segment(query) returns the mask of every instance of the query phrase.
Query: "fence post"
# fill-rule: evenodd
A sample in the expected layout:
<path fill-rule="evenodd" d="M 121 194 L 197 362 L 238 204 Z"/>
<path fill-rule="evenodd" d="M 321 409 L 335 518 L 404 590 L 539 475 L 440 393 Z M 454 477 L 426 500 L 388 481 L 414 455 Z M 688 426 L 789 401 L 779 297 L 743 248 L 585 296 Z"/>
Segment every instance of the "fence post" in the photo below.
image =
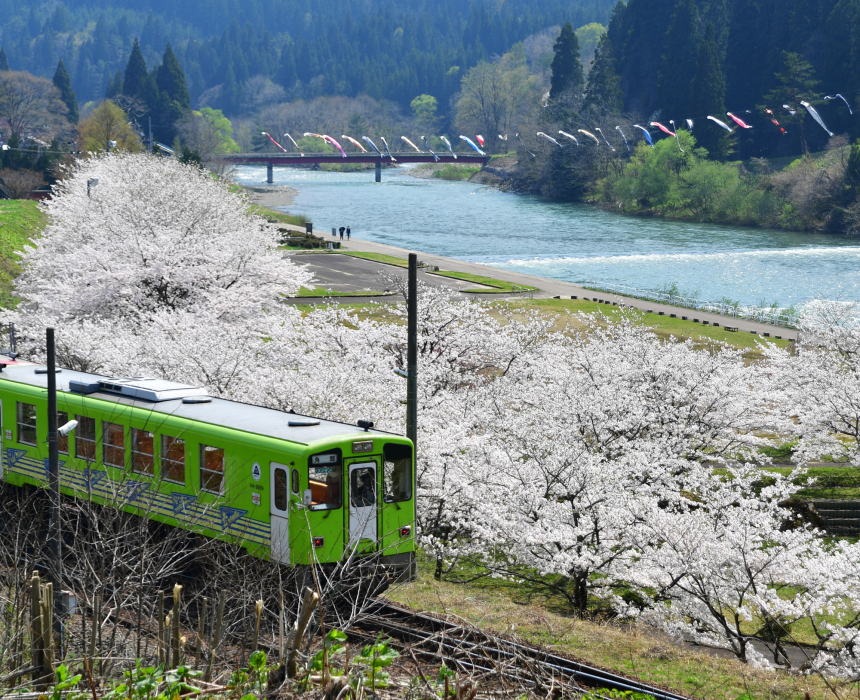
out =
<path fill-rule="evenodd" d="M 182 585 L 176 584 L 173 590 L 173 596 L 174 604 L 172 612 L 173 618 L 173 637 L 171 667 L 175 668 L 180 665 L 181 645 L 181 630 L 180 625 L 181 597 Z"/>
<path fill-rule="evenodd" d="M 205 626 L 207 614 L 208 598 L 204 597 L 202 599 L 200 616 L 198 628 L 196 653 L 195 662 L 195 668 L 199 668 L 202 653 L 203 643 L 205 632 Z"/>
<path fill-rule="evenodd" d="M 30 586 L 31 604 L 30 616 L 31 620 L 31 659 L 32 667 L 37 668 L 33 673 L 33 680 L 36 685 L 40 685 L 39 681 L 42 677 L 42 670 L 44 665 L 43 652 L 41 594 L 41 583 L 38 572 L 34 572 L 32 577 Z"/>

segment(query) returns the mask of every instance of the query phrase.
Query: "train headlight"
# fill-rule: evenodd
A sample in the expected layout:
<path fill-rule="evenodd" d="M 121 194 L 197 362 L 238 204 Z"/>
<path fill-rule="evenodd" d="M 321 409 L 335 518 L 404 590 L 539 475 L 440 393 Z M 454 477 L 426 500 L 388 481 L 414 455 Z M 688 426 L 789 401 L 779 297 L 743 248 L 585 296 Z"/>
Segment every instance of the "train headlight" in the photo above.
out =
<path fill-rule="evenodd" d="M 320 548 L 324 547 L 325 540 L 323 536 L 313 537 L 313 544 L 314 548 Z"/>
<path fill-rule="evenodd" d="M 368 453 L 373 451 L 373 441 L 372 440 L 368 441 L 361 441 L 353 442 L 353 453 Z"/>
<path fill-rule="evenodd" d="M 409 537 L 411 534 L 411 526 L 404 526 L 400 528 L 400 536 L 403 538 Z"/>

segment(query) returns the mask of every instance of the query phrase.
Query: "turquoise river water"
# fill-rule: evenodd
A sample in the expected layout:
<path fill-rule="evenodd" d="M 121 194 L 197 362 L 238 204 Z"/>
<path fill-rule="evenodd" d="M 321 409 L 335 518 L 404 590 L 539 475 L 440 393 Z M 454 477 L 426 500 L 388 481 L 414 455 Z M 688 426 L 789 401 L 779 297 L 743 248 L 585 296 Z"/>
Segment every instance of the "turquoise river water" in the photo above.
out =
<path fill-rule="evenodd" d="M 275 168 L 275 184 L 292 186 L 299 191 L 294 205 L 284 210 L 310 215 L 317 233 L 329 232 L 333 226 L 350 225 L 356 238 L 576 283 L 597 282 L 651 290 L 675 284 L 683 292 L 708 300 L 728 298 L 746 305 L 778 303 L 782 307 L 819 298 L 860 301 L 860 240 L 844 237 L 628 217 L 599 210 L 587 205 L 554 203 L 535 196 L 507 193 L 472 183 L 417 179 L 400 170 L 383 170 L 383 183 L 374 183 L 373 172 L 341 173 Z M 265 168 L 249 166 L 237 169 L 236 178 L 240 184 L 259 185 L 265 180 Z"/>

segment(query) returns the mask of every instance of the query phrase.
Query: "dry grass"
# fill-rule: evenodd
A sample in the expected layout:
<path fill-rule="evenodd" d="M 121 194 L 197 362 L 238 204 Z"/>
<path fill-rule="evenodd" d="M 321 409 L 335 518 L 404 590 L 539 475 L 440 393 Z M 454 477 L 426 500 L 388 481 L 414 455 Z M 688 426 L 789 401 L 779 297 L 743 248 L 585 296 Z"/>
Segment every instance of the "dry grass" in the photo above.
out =
<path fill-rule="evenodd" d="M 756 670 L 732 658 L 726 658 L 675 643 L 661 633 L 639 625 L 622 625 L 578 619 L 548 609 L 542 604 L 518 599 L 515 588 L 491 584 L 458 584 L 434 581 L 429 569 L 420 571 L 418 581 L 390 591 L 388 597 L 414 608 L 461 617 L 484 630 L 505 633 L 583 661 L 697 698 L 712 700 L 802 700 L 807 691 L 812 699 L 836 697 L 819 677 Z"/>

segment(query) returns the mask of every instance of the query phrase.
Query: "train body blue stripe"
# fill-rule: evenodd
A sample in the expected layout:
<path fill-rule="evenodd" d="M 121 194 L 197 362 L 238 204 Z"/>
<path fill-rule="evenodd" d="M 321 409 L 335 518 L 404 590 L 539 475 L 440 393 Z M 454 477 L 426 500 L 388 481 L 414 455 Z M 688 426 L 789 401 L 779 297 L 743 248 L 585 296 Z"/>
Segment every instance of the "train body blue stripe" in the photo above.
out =
<path fill-rule="evenodd" d="M 200 503 L 196 496 L 179 492 L 165 493 L 151 488 L 151 482 L 130 477 L 120 481 L 113 480 L 104 470 L 80 469 L 68 465 L 60 459 L 60 475 L 61 485 L 71 489 L 81 496 L 91 493 L 96 497 L 174 519 L 180 527 L 193 530 L 204 528 L 229 537 L 236 537 L 258 544 L 269 546 L 271 537 L 270 523 L 247 517 L 247 511 L 227 506 Z M 6 448 L 5 467 L 12 472 L 46 484 L 48 479 L 48 460 L 39 460 L 29 457 L 26 450 Z"/>

